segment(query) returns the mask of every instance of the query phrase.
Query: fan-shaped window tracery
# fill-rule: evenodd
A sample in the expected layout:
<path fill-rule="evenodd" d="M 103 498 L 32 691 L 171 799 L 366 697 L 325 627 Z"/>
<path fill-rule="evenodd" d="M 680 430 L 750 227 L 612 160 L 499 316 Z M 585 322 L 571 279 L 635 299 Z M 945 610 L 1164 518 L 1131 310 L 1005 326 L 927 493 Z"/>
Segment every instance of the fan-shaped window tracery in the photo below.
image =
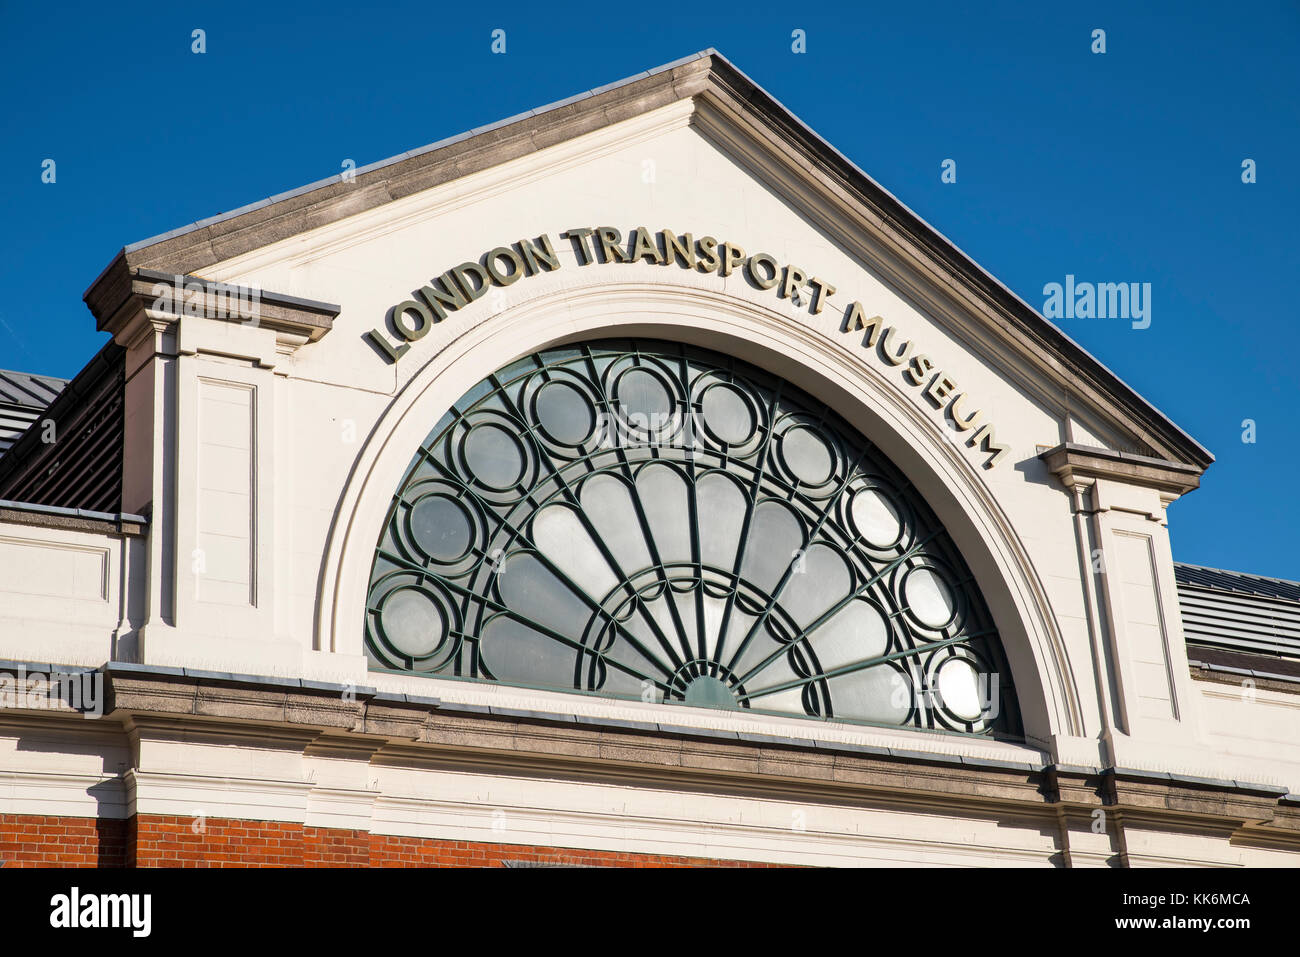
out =
<path fill-rule="evenodd" d="M 649 341 L 603 341 L 547 350 L 517 361 L 476 385 L 449 410 L 418 450 L 394 499 L 375 554 L 365 620 L 366 650 L 377 668 L 639 699 L 976 733 L 1020 732 L 1010 674 L 989 614 L 962 559 L 924 501 L 878 450 L 825 406 L 782 380 L 725 356 L 677 344 Z"/>

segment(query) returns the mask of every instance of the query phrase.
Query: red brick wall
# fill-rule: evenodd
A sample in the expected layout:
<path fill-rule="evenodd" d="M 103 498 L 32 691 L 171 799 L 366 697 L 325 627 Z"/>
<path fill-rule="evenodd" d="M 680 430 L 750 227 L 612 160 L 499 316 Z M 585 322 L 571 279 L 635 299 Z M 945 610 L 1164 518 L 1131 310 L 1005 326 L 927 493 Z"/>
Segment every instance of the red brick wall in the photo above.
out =
<path fill-rule="evenodd" d="M 305 863 L 304 826 L 292 823 L 151 815 L 136 815 L 133 867 L 234 867 L 239 866 L 268 867 L 301 865 Z"/>
<path fill-rule="evenodd" d="M 363 831 L 309 827 L 293 823 L 151 815 L 140 815 L 124 821 L 21 815 L 0 815 L 0 860 L 5 866 L 252 867 L 302 866 L 313 867 L 500 867 L 506 861 L 629 867 L 763 867 L 772 865 L 691 857 L 457 841 L 373 834 Z"/>
<path fill-rule="evenodd" d="M 120 867 L 126 862 L 127 822 L 122 820 L 36 815 L 18 815 L 0 814 L 0 861 L 5 866 Z"/>
<path fill-rule="evenodd" d="M 567 865 L 585 865 L 631 867 L 764 867 L 779 866 L 760 863 L 690 857 L 503 844 L 488 844 L 383 835 L 370 835 L 370 866 L 417 867 L 485 867 L 502 866 L 503 861 L 543 862 Z"/>

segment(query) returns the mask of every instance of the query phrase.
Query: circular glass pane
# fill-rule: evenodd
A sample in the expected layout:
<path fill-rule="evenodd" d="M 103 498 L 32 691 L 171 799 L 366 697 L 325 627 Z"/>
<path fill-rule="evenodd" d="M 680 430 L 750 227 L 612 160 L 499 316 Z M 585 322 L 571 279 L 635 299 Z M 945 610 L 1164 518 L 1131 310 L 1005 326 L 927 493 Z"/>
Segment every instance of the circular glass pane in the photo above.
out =
<path fill-rule="evenodd" d="M 719 384 L 709 387 L 703 394 L 701 403 L 705 424 L 709 431 L 721 441 L 734 445 L 743 444 L 751 438 L 756 426 L 755 416 L 744 395 L 735 387 L 728 384 Z"/>
<path fill-rule="evenodd" d="M 951 713 L 967 721 L 977 720 L 983 712 L 983 699 L 980 686 L 979 676 L 974 667 L 965 659 L 953 658 L 941 664 L 938 673 L 938 690 L 942 705 Z"/>
<path fill-rule="evenodd" d="M 811 486 L 821 486 L 831 477 L 834 464 L 833 454 L 826 440 L 806 426 L 796 426 L 787 430 L 782 439 L 781 448 L 782 456 L 788 468 L 802 482 Z"/>
<path fill-rule="evenodd" d="M 382 625 L 390 644 L 401 653 L 416 658 L 428 656 L 436 650 L 445 638 L 446 624 L 441 610 L 430 596 L 413 588 L 403 588 L 390 593 L 382 608 Z"/>
<path fill-rule="evenodd" d="M 525 464 L 520 442 L 501 425 L 492 423 L 475 426 L 466 437 L 465 454 L 469 470 L 481 483 L 495 490 L 507 490 L 516 485 L 523 476 Z"/>
<path fill-rule="evenodd" d="M 664 424 L 673 410 L 672 398 L 667 388 L 657 375 L 645 369 L 634 368 L 625 372 L 619 377 L 617 385 L 617 397 L 624 415 L 634 424 L 642 428 L 658 428 Z"/>
<path fill-rule="evenodd" d="M 902 522 L 898 510 L 889 497 L 878 488 L 871 487 L 858 490 L 853 495 L 851 506 L 851 518 L 859 534 L 869 543 L 878 547 L 888 547 L 898 542 L 902 532 Z"/>
<path fill-rule="evenodd" d="M 430 495 L 417 502 L 411 511 L 410 522 L 411 535 L 420 549 L 433 560 L 446 564 L 455 562 L 464 556 L 469 550 L 473 540 L 473 525 L 469 513 L 461 503 L 445 495 Z"/>
<path fill-rule="evenodd" d="M 956 605 L 950 585 L 933 569 L 928 567 L 918 567 L 909 572 L 905 578 L 904 591 L 908 610 L 921 623 L 934 628 L 942 628 L 951 622 L 956 613 Z"/>
<path fill-rule="evenodd" d="M 535 401 L 538 421 L 549 437 L 562 444 L 573 446 L 579 445 L 589 438 L 595 427 L 595 411 L 586 396 L 575 386 L 566 382 L 549 382 L 538 391 Z"/>

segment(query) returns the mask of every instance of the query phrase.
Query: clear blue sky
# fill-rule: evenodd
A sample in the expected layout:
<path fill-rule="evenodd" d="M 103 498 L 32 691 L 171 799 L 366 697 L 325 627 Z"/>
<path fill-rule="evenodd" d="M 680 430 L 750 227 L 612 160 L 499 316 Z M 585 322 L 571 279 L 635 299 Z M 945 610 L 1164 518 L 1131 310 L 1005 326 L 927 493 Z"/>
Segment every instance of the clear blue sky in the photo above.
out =
<path fill-rule="evenodd" d="M 714 46 L 811 126 L 1027 301 L 1041 308 L 1044 284 L 1065 279 L 1151 282 L 1151 327 L 1136 331 L 1124 320 L 1062 319 L 1063 329 L 1218 456 L 1200 488 L 1170 510 L 1176 559 L 1300 580 L 1300 513 L 1294 490 L 1300 451 L 1296 225 L 1300 222 L 1300 3 L 993 3 L 393 4 L 320 1 L 280 11 L 273 2 L 46 5 L 0 1 L 0 367 L 71 377 L 104 342 L 80 296 L 121 246 L 340 172 L 345 157 L 362 165 Z M 957 161 L 957 184 L 940 183 L 940 164 Z M 489 51 L 494 28 L 506 30 L 506 55 Z M 807 53 L 791 53 L 792 30 L 806 30 Z M 1257 161 L 1257 183 L 1241 183 L 1241 162 Z M 194 28 L 206 30 L 207 53 L 190 52 Z M 1106 30 L 1106 54 L 1090 52 L 1095 28 Z M 57 161 L 55 184 L 40 182 L 45 158 Z M 1243 443 L 1243 419 L 1256 422 L 1257 442 Z"/>

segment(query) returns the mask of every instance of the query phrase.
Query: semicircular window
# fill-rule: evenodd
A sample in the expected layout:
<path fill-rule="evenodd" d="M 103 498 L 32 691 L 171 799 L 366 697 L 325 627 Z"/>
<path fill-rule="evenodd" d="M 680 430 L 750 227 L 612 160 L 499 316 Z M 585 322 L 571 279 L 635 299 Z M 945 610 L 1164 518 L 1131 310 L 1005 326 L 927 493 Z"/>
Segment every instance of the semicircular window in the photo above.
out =
<path fill-rule="evenodd" d="M 917 492 L 878 450 L 826 406 L 778 378 L 728 357 L 678 344 L 650 341 L 601 341 L 543 351 L 515 362 L 479 383 L 457 401 L 420 446 L 397 492 L 379 541 L 370 580 L 365 627 L 367 653 L 378 669 L 655 701 L 972 733 L 1021 733 L 1009 669 L 984 602 L 954 545 Z"/>

